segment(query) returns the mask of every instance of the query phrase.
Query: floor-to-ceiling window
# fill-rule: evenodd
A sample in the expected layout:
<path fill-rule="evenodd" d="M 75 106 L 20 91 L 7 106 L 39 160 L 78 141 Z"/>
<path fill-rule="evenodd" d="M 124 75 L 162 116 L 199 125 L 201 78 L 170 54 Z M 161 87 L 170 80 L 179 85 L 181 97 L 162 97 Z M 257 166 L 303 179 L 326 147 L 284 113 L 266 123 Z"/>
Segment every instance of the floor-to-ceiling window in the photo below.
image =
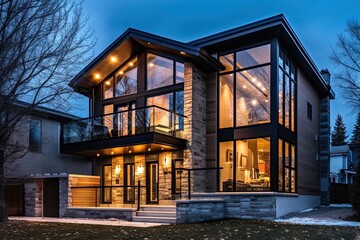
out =
<path fill-rule="evenodd" d="M 296 115 L 296 68 L 294 63 L 288 55 L 279 47 L 277 41 L 271 43 L 220 54 L 219 59 L 226 69 L 218 73 L 218 137 L 219 141 L 218 150 L 219 184 L 219 191 L 273 191 L 296 192 L 296 135 L 295 131 Z M 275 166 L 277 170 L 270 170 Z M 271 140 L 277 143 L 271 144 Z M 275 173 L 274 177 L 269 175 Z"/>

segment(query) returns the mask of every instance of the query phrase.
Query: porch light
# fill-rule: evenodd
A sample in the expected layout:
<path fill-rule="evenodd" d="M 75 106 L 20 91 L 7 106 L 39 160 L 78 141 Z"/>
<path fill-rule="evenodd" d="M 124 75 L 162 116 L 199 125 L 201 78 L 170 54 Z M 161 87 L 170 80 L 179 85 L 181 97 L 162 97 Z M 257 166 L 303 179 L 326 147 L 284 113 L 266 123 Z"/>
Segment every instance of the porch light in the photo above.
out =
<path fill-rule="evenodd" d="M 180 54 L 185 55 L 185 52 L 181 51 L 180 50 Z"/>
<path fill-rule="evenodd" d="M 111 152 L 111 155 L 115 154 L 113 153 L 115 152 Z"/>
<path fill-rule="evenodd" d="M 137 173 L 139 174 L 143 174 L 144 172 L 144 167 L 140 164 L 137 169 Z"/>
<path fill-rule="evenodd" d="M 101 75 L 97 73 L 94 75 L 95 79 L 100 79 L 101 77 Z"/>
<path fill-rule="evenodd" d="M 98 153 L 95 155 L 98 157 L 101 155 Z"/>
<path fill-rule="evenodd" d="M 121 170 L 121 169 L 120 165 L 116 165 L 115 170 L 115 174 L 120 174 Z"/>
<path fill-rule="evenodd" d="M 146 150 L 151 151 L 151 149 L 149 148 Z"/>
<path fill-rule="evenodd" d="M 133 66 L 133 63 L 131 62 L 130 61 L 129 66 Z"/>

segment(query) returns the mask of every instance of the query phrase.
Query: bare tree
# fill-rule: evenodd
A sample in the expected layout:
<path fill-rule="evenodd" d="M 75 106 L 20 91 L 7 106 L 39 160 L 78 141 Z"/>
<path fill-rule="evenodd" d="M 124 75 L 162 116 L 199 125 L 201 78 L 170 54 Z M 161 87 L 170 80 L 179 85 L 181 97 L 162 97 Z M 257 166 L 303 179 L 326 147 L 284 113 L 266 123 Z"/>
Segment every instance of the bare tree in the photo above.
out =
<path fill-rule="evenodd" d="M 331 57 L 332 61 L 336 64 L 336 68 L 335 79 L 337 79 L 337 86 L 340 88 L 342 95 L 348 102 L 353 109 L 357 111 L 360 109 L 360 23 L 356 20 L 348 20 L 344 33 L 338 36 L 337 44 L 337 48 L 333 50 Z"/>
<path fill-rule="evenodd" d="M 21 120 L 36 106 L 53 104 L 57 106 L 65 103 L 71 92 L 68 83 L 75 75 L 79 68 L 83 66 L 92 55 L 88 53 L 94 46 L 92 30 L 86 26 L 87 19 L 82 16 L 82 4 L 71 0 L 48 0 L 44 1 L 34 0 L 0 0 L 0 222 L 7 221 L 4 193 L 4 165 L 8 158 L 19 152 L 19 147 L 15 147 L 10 143 L 11 137 L 22 122 Z M 19 100 L 29 103 L 25 108 L 14 108 Z"/>

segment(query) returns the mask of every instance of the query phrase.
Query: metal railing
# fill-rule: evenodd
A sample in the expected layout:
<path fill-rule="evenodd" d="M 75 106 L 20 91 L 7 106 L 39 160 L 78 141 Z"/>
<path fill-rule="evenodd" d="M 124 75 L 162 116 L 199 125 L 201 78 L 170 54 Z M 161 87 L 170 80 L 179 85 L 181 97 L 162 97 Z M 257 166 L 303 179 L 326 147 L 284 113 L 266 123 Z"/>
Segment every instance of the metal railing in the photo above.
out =
<path fill-rule="evenodd" d="M 215 171 L 215 176 L 216 176 L 221 173 L 218 171 L 224 169 L 221 167 L 217 168 L 190 168 L 192 169 L 186 168 L 175 168 L 175 172 L 176 170 L 180 170 L 181 172 L 180 177 L 180 199 L 182 199 L 182 179 L 184 179 L 182 176 L 183 172 L 182 171 L 187 171 L 187 175 L 185 179 L 187 179 L 187 199 L 191 200 L 191 192 L 192 190 L 191 177 L 195 177 L 190 175 L 193 171 L 194 173 L 200 171 L 206 171 L 210 170 Z M 216 186 L 217 177 L 215 177 L 215 181 L 214 183 Z M 204 184 L 205 184 L 205 182 L 201 183 Z M 197 184 L 199 184 L 198 182 Z M 205 173 L 206 175 L 206 172 Z"/>
<path fill-rule="evenodd" d="M 133 135 L 151 132 L 155 132 L 180 138 L 183 138 L 184 122 L 185 115 L 180 114 L 158 106 L 148 106 L 142 108 L 132 109 L 94 117 L 79 119 L 62 124 L 61 133 L 61 139 L 63 144 L 88 141 L 100 139 L 105 139 L 117 137 Z"/>

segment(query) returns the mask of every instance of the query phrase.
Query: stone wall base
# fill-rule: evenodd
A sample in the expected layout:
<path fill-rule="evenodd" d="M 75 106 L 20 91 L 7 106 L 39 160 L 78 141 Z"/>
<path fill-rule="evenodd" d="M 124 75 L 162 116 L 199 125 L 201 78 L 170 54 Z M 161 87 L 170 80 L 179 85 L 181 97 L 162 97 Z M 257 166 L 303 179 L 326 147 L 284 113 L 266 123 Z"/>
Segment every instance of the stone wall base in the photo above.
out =
<path fill-rule="evenodd" d="M 189 223 L 209 221 L 229 218 L 236 219 L 252 219 L 271 220 L 288 214 L 315 207 L 320 205 L 320 195 L 304 195 L 281 193 L 274 193 L 270 192 L 268 193 L 216 193 L 192 194 L 192 200 L 182 200 L 176 201 L 177 213 L 177 223 Z"/>
<path fill-rule="evenodd" d="M 67 208 L 64 213 L 61 217 L 80 218 L 91 218 L 104 219 L 113 218 L 125 220 L 130 221 L 132 221 L 132 217 L 136 214 L 136 209 L 134 208 Z"/>

